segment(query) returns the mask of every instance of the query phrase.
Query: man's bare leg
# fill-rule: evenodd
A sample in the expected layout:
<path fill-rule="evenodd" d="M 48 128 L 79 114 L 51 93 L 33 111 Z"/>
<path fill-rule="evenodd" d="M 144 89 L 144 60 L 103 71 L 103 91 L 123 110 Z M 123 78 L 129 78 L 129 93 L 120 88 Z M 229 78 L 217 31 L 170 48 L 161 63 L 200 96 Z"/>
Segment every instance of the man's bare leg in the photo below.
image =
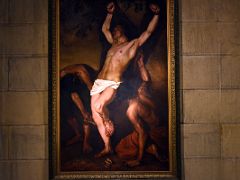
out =
<path fill-rule="evenodd" d="M 83 153 L 88 153 L 92 151 L 92 148 L 89 143 L 90 132 L 90 128 L 89 124 L 83 124 L 84 135 L 83 146 Z"/>
<path fill-rule="evenodd" d="M 143 119 L 148 123 L 152 123 L 148 125 L 151 127 L 150 128 L 156 127 L 157 123 L 156 124 L 157 120 L 156 116 L 153 111 L 145 106 L 139 102 L 138 103 L 134 102 L 135 103 L 130 103 L 130 106 L 129 111 L 137 112 L 137 117 L 141 117 Z M 155 144 L 151 144 L 147 147 L 146 148 L 146 152 L 153 155 L 160 161 L 161 159 L 157 149 L 157 146 Z M 129 163 L 132 165 L 134 165 L 134 161 L 133 161 Z M 135 161 L 136 165 L 138 164 Z M 135 101 L 137 100 L 132 100 Z M 131 108 L 133 109 L 130 109 Z"/>
<path fill-rule="evenodd" d="M 90 115 L 89 111 L 88 113 L 84 106 L 82 101 L 78 94 L 76 92 L 72 92 L 71 94 L 71 98 L 76 106 L 77 106 L 81 113 L 84 119 L 88 119 L 91 118 Z"/>
<path fill-rule="evenodd" d="M 104 122 L 104 121 L 109 120 L 108 113 L 106 106 L 111 102 L 114 97 L 115 93 L 116 90 L 111 88 L 107 88 L 100 94 L 93 95 L 91 99 L 91 106 L 92 110 L 93 118 L 97 126 L 99 132 L 104 142 L 104 149 L 94 157 L 96 157 L 98 158 L 110 153 L 112 151 L 110 142 L 110 138 L 109 134 L 113 133 L 111 132 L 107 132 L 106 129 Z"/>
<path fill-rule="evenodd" d="M 159 121 L 153 109 L 150 109 L 152 108 L 144 104 L 139 103 L 139 104 L 141 111 L 139 111 L 139 116 L 143 119 L 144 119 L 145 123 L 146 121 L 150 128 L 150 131 L 156 127 L 157 125 L 158 127 L 158 121 Z M 147 153 L 154 155 L 160 162 L 161 160 L 156 144 L 152 144 L 150 145 L 146 148 L 146 152 L 149 152 Z"/>
<path fill-rule="evenodd" d="M 72 92 L 71 95 L 71 97 L 73 101 L 80 111 L 84 119 L 84 121 L 92 119 L 91 115 L 86 110 L 81 99 L 77 93 L 76 92 Z M 83 124 L 84 135 L 83 146 L 83 152 L 86 153 L 90 152 L 92 148 L 91 147 L 88 140 L 90 135 L 90 129 L 89 125 L 85 124 Z M 77 141 L 77 136 L 76 139 Z"/>
<path fill-rule="evenodd" d="M 133 160 L 127 162 L 128 165 L 132 167 L 139 165 L 141 160 L 142 160 L 144 149 L 145 144 L 146 142 L 147 136 L 144 130 L 140 120 L 138 116 L 138 110 L 139 106 L 137 100 L 131 100 L 129 104 L 129 106 L 127 111 L 127 115 L 132 124 L 133 124 L 134 128 L 138 135 L 138 142 L 139 148 L 138 155 L 137 159 Z"/>
<path fill-rule="evenodd" d="M 72 117 L 74 118 L 69 118 L 68 121 L 69 124 L 73 130 L 75 134 L 75 136 L 69 140 L 66 144 L 67 145 L 71 145 L 79 141 L 80 141 L 81 137 L 80 131 L 80 127 L 76 119 L 77 118 Z"/>
<path fill-rule="evenodd" d="M 104 144 L 104 148 L 101 152 L 94 156 L 96 157 L 97 157 L 97 158 L 105 155 L 111 152 L 112 151 L 110 143 L 110 137 L 106 135 L 105 127 L 103 121 L 102 117 L 95 111 L 92 110 L 93 116 L 93 118 L 97 126 L 99 133 L 103 140 Z"/>
<path fill-rule="evenodd" d="M 143 104 L 140 101 L 138 104 L 140 109 L 142 110 L 138 111 L 139 113 L 138 115 L 147 123 L 150 128 L 151 129 L 156 128 L 154 127 L 158 126 L 159 122 L 159 120 L 155 113 L 153 109 L 147 105 Z"/>
<path fill-rule="evenodd" d="M 116 92 L 116 90 L 112 88 L 106 88 L 98 97 L 95 101 L 94 104 L 95 102 L 95 108 L 98 113 L 105 119 L 103 120 L 108 120 L 109 118 L 109 114 L 108 110 L 106 106 L 110 103 L 111 103 L 115 96 Z"/>

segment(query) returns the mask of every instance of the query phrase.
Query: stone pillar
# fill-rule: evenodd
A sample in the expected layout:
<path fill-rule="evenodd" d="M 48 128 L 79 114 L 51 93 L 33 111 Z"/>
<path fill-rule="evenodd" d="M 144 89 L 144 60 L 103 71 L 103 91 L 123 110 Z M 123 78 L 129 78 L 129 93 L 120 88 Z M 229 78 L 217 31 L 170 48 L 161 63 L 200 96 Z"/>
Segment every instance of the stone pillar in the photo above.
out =
<path fill-rule="evenodd" d="M 0 0 L 0 179 L 5 180 L 39 180 L 48 179 L 48 106 L 47 102 L 48 84 L 48 5 L 48 0 Z"/>
<path fill-rule="evenodd" d="M 240 30 L 240 1 L 236 0 L 183 0 L 178 2 L 180 3 L 181 45 L 181 58 L 180 67 L 181 71 L 182 109 L 182 122 L 181 126 L 182 134 L 183 177 L 187 180 L 237 180 L 240 176 L 240 139 L 240 55 L 240 38 L 239 34 Z"/>

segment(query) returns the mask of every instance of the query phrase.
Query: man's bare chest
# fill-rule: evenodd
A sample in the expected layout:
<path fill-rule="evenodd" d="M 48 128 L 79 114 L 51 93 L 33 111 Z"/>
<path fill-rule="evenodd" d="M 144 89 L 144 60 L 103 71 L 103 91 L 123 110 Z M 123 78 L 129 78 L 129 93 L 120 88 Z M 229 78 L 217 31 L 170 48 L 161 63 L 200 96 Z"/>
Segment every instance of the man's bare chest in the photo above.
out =
<path fill-rule="evenodd" d="M 113 57 L 114 58 L 123 58 L 128 54 L 129 50 L 129 48 L 127 48 L 127 45 L 120 45 L 122 46 L 113 47 L 109 50 L 108 55 L 109 56 Z"/>

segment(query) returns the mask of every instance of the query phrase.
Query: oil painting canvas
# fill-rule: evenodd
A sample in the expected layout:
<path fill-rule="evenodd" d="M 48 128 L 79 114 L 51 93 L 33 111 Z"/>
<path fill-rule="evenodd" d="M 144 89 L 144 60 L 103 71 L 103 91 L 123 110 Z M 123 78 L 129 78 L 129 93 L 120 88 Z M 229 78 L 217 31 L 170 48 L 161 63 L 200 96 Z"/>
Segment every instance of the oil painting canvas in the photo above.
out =
<path fill-rule="evenodd" d="M 84 0 L 57 0 L 52 2 L 53 6 L 53 27 L 52 35 L 54 43 L 52 43 L 52 94 L 51 116 L 52 122 L 52 154 L 53 178 L 105 178 L 168 177 L 176 177 L 176 115 L 175 82 L 174 35 L 174 2 L 170 0 L 117 0 L 113 1 L 105 0 L 98 1 Z"/>

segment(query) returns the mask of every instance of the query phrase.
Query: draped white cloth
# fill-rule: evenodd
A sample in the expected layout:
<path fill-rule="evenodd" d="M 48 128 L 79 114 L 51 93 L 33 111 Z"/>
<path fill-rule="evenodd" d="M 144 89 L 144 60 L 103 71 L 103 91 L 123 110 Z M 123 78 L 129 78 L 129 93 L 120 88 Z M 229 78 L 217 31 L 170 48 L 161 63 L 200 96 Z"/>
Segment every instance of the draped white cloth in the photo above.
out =
<path fill-rule="evenodd" d="M 116 89 L 120 86 L 121 82 L 117 82 L 109 80 L 97 79 L 96 79 L 92 88 L 90 92 L 90 94 L 91 96 L 95 94 L 101 93 L 103 91 L 107 88 L 109 87 L 115 89 Z"/>

